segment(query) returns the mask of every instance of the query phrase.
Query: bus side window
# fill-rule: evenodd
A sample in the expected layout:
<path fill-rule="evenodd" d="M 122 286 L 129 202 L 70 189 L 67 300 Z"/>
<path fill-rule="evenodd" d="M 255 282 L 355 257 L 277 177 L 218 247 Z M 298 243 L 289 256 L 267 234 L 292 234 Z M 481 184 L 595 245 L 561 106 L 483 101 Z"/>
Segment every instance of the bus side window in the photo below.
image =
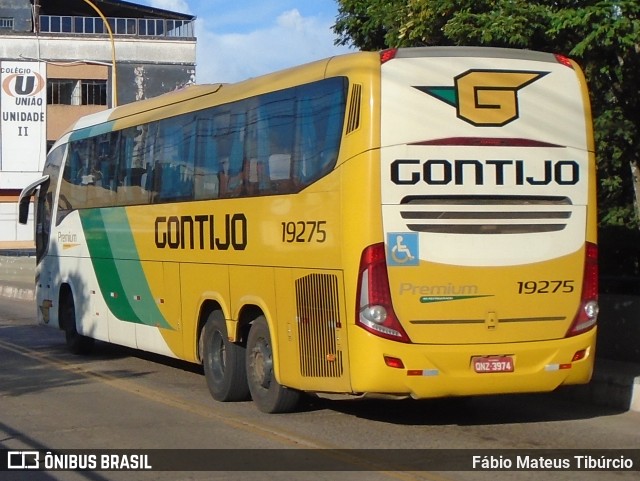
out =
<path fill-rule="evenodd" d="M 88 140 L 83 139 L 70 142 L 68 149 L 68 157 L 64 168 L 62 184 L 60 197 L 62 201 L 58 204 L 64 212 L 60 217 L 61 219 L 73 210 L 86 207 L 87 193 L 85 188 L 82 183 L 85 172 L 88 166 Z"/>
<path fill-rule="evenodd" d="M 244 176 L 245 190 L 244 195 L 251 196 L 270 192 L 270 185 L 268 181 L 268 162 L 270 147 L 270 125 L 267 106 L 263 105 L 258 105 L 250 110 L 248 119 L 247 134 L 247 138 L 245 144 L 245 155 L 246 159 L 244 167 Z"/>
<path fill-rule="evenodd" d="M 230 136 L 230 145 L 227 157 L 223 156 L 221 159 L 222 172 L 220 176 L 220 189 L 221 197 L 237 197 L 242 195 L 243 185 L 244 164 L 245 126 L 246 113 L 242 112 L 234 112 L 232 115 L 232 126 L 228 135 Z"/>
<path fill-rule="evenodd" d="M 295 135 L 295 120 L 294 97 L 291 90 L 269 95 L 265 100 L 265 108 L 262 116 L 264 120 L 263 151 L 264 172 L 263 181 L 260 187 L 261 192 L 267 194 L 283 194 L 295 191 L 295 184 L 292 177 L 292 150 Z"/>
<path fill-rule="evenodd" d="M 345 99 L 347 84 L 345 79 L 339 78 L 335 78 L 314 84 L 300 87 L 302 91 L 299 95 L 298 112 L 299 125 L 297 131 L 295 176 L 302 185 L 308 185 L 325 175 L 333 168 L 338 157 L 344 117 Z"/>
<path fill-rule="evenodd" d="M 112 149 L 111 139 L 113 137 L 117 138 L 117 133 L 111 132 L 87 139 L 86 142 L 86 153 L 87 159 L 86 166 L 82 169 L 81 184 L 85 191 L 85 202 L 84 207 L 92 208 L 96 208 L 109 206 L 113 203 L 114 191 L 110 189 L 109 183 L 105 176 L 104 172 L 109 173 L 111 165 L 114 161 L 115 153 Z"/>
<path fill-rule="evenodd" d="M 83 141 L 74 141 L 69 144 L 69 149 L 70 153 L 69 158 L 65 167 L 64 176 L 65 180 L 71 183 L 76 184 L 80 183 L 80 172 L 83 167 L 83 160 L 80 153 L 83 149 L 82 144 Z"/>
<path fill-rule="evenodd" d="M 158 132 L 154 144 L 153 164 L 152 171 L 153 180 L 152 184 L 153 196 L 153 202 L 158 203 L 172 201 L 184 201 L 193 199 L 194 173 L 195 125 L 194 117 L 184 115 L 159 121 L 158 126 Z"/>
<path fill-rule="evenodd" d="M 100 184 L 104 189 L 108 189 L 115 192 L 117 187 L 117 176 L 116 178 L 118 157 L 117 144 L 119 135 L 116 131 L 100 136 L 97 155 L 98 159 L 96 167 L 100 172 Z"/>
<path fill-rule="evenodd" d="M 318 176 L 323 175 L 331 169 L 337 160 L 342 135 L 345 103 L 344 90 L 336 90 L 328 96 L 329 100 L 325 115 L 319 120 L 324 122 L 324 129 L 325 133 L 320 154 L 320 158 L 321 162 L 318 171 Z"/>
<path fill-rule="evenodd" d="M 146 133 L 146 139 L 144 151 L 144 162 L 146 166 L 145 172 L 144 185 L 146 191 L 147 189 L 149 196 L 149 202 L 155 202 L 158 195 L 160 183 L 158 178 L 159 172 L 158 167 L 156 163 L 157 159 L 157 153 L 161 139 L 160 135 L 159 122 L 155 121 L 147 125 L 148 129 Z"/>
<path fill-rule="evenodd" d="M 144 183 L 143 176 L 146 172 L 144 164 L 144 144 L 146 140 L 145 131 L 137 127 L 131 127 L 120 132 L 120 141 L 117 190 L 117 203 L 120 205 L 133 205 L 144 204 L 149 201 L 149 194 L 145 188 Z"/>
<path fill-rule="evenodd" d="M 203 118 L 197 119 L 196 131 L 194 181 L 194 197 L 196 200 L 207 199 L 213 199 L 219 197 L 219 178 L 218 143 L 215 133 L 215 118 L 210 110 L 205 110 Z"/>
<path fill-rule="evenodd" d="M 299 181 L 301 185 L 306 185 L 310 176 L 318 162 L 317 155 L 317 148 L 316 115 L 313 108 L 313 100 L 304 95 L 299 101 L 297 107 L 297 115 L 298 123 L 296 131 L 296 138 L 295 149 L 296 153 L 295 178 Z"/>

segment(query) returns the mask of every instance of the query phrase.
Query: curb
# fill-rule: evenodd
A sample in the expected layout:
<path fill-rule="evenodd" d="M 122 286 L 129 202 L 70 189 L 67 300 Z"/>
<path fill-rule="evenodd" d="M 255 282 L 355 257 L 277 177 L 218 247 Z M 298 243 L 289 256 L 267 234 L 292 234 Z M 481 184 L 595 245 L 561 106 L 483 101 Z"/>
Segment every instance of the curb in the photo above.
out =
<path fill-rule="evenodd" d="M 34 248 L 0 248 L 0 256 L 15 257 L 34 257 L 36 252 Z"/>
<path fill-rule="evenodd" d="M 640 365 L 633 363 L 603 359 L 597 359 L 592 383 L 587 386 L 592 386 L 591 392 L 594 404 L 598 404 L 631 411 L 640 412 Z"/>
<path fill-rule="evenodd" d="M 35 299 L 35 289 L 31 288 L 24 288 L 6 285 L 0 285 L 0 297 L 4 297 L 8 298 L 24 300 L 31 301 Z"/>
<path fill-rule="evenodd" d="M 640 364 L 606 359 L 596 358 L 594 372 L 590 383 L 585 385 L 579 385 L 564 387 L 559 391 L 562 395 L 566 395 L 570 399 L 595 405 L 612 408 L 618 410 L 640 412 Z"/>

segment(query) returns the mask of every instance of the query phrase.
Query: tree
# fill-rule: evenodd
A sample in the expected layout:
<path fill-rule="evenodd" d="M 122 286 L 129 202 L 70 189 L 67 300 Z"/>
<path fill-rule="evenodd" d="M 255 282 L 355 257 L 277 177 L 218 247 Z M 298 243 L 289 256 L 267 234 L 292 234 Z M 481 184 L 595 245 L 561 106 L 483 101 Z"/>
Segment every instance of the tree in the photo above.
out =
<path fill-rule="evenodd" d="M 376 50 L 385 48 L 430 45 L 465 45 L 511 47 L 563 53 L 575 59 L 585 72 L 590 91 L 595 131 L 599 181 L 600 226 L 638 227 L 639 216 L 635 210 L 640 204 L 640 3 L 636 0 L 412 0 L 338 0 L 339 11 L 334 30 L 338 36 L 336 43 L 353 45 L 364 50 Z"/>

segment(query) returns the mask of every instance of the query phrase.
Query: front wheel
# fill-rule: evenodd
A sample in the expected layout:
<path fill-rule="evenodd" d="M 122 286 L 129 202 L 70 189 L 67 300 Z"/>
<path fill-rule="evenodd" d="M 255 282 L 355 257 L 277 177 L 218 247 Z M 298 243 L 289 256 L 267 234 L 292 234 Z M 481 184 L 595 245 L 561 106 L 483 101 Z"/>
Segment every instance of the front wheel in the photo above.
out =
<path fill-rule="evenodd" d="M 248 338 L 246 356 L 246 366 L 248 383 L 252 398 L 260 411 L 268 413 L 278 413 L 289 412 L 295 409 L 300 397 L 300 392 L 280 385 L 276 380 L 274 373 L 272 345 L 268 325 L 264 316 L 260 316 L 253 322 Z"/>
<path fill-rule="evenodd" d="M 72 293 L 68 292 L 64 297 L 61 302 L 60 317 L 65 333 L 66 344 L 69 351 L 74 354 L 79 355 L 89 354 L 92 350 L 94 345 L 94 339 L 79 334 L 77 330 L 74 298 Z"/>
<path fill-rule="evenodd" d="M 203 331 L 203 363 L 206 381 L 212 397 L 218 401 L 244 401 L 250 399 L 245 366 L 245 350 L 242 346 L 230 342 L 228 338 L 226 324 L 223 313 L 217 309 L 209 315 Z"/>

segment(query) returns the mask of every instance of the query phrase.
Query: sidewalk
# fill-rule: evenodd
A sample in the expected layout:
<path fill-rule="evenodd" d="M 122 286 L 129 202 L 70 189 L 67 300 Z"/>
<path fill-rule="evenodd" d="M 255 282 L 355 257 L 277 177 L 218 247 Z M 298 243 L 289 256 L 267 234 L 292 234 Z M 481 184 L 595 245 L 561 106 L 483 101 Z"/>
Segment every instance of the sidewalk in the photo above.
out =
<path fill-rule="evenodd" d="M 32 250 L 0 250 L 0 297 L 6 297 L 27 300 L 31 300 L 35 299 L 35 258 Z"/>
<path fill-rule="evenodd" d="M 605 405 L 616 408 L 628 409 L 636 412 L 640 412 L 640 365 L 634 363 L 630 363 L 601 359 L 596 359 L 596 368 L 594 372 L 594 378 L 592 382 L 589 386 L 589 390 L 594 404 Z"/>
<path fill-rule="evenodd" d="M 586 385 L 571 386 L 562 389 L 562 394 L 572 399 L 600 406 L 604 406 L 616 409 L 640 412 L 640 364 L 605 359 L 596 357 L 595 367 L 591 382 Z"/>
<path fill-rule="evenodd" d="M 616 409 L 640 412 L 640 364 L 612 360 L 600 358 L 596 358 L 595 369 L 591 383 L 587 385 L 563 388 L 561 392 L 569 398 L 597 405 L 610 407 Z M 17 251 L 0 250 L 0 298 L 4 297 L 31 301 L 35 299 L 34 278 L 35 258 L 32 251 L 15 250 Z"/>

